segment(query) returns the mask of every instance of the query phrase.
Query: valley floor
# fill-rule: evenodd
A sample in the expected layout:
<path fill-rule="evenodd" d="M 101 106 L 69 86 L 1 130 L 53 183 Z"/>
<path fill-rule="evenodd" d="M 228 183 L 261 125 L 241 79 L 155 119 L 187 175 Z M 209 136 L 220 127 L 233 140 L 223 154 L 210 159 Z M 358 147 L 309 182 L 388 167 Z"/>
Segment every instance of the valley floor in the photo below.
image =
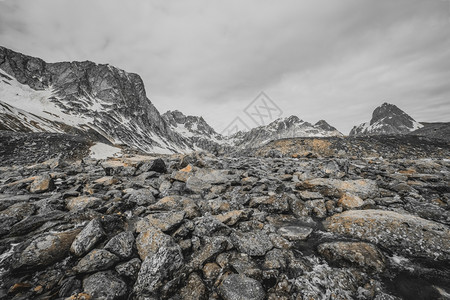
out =
<path fill-rule="evenodd" d="M 185 155 L 143 156 L 131 155 L 101 160 L 86 157 L 90 144 L 84 141 L 70 139 L 60 144 L 59 154 L 72 150 L 74 155 L 26 154 L 27 149 L 7 138 L 2 141 L 4 159 L 0 171 L 0 299 L 355 299 L 450 299 L 450 180 L 448 148 L 437 146 L 432 154 L 418 148 L 419 158 L 411 151 L 397 157 L 388 144 L 376 151 L 391 151 L 392 157 L 381 155 L 365 158 L 364 147 L 352 142 L 361 155 L 350 155 L 337 149 L 328 155 L 314 150 L 321 149 L 321 142 L 289 141 L 247 154 L 252 156 L 217 157 L 204 153 Z M 30 140 L 31 152 L 38 151 Z M 310 148 L 298 148 L 303 142 Z"/>

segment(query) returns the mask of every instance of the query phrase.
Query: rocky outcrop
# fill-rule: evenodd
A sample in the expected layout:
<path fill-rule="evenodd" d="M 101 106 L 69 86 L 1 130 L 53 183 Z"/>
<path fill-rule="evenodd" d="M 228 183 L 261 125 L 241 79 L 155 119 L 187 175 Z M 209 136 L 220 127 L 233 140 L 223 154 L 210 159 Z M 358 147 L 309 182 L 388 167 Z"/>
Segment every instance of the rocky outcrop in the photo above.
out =
<path fill-rule="evenodd" d="M 358 126 L 353 127 L 349 134 L 350 136 L 361 135 L 393 135 L 410 133 L 424 126 L 417 122 L 410 116 L 393 104 L 385 103 L 375 109 L 372 115 L 372 118 L 369 123 L 364 123 Z"/>

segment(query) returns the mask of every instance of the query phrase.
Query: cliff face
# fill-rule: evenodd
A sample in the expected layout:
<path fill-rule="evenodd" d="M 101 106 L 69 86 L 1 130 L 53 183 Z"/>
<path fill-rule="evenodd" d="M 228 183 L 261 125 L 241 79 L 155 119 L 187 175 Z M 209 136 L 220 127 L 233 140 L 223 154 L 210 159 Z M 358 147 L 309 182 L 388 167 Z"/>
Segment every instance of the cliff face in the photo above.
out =
<path fill-rule="evenodd" d="M 47 63 L 40 59 L 28 56 L 0 47 L 0 65 L 2 90 L 0 94 L 1 114 L 7 116 L 8 122 L 2 122 L 1 127 L 11 130 L 21 128 L 26 128 L 30 131 L 41 131 L 79 133 L 83 133 L 118 144 L 125 144 L 146 152 L 164 152 L 187 151 L 191 149 L 188 141 L 182 136 L 170 130 L 167 124 L 147 97 L 142 79 L 136 74 L 129 73 L 109 65 L 99 65 L 92 62 L 73 62 Z M 30 118 L 34 118 L 34 122 L 30 122 Z M 31 114 L 26 118 L 27 113 Z"/>

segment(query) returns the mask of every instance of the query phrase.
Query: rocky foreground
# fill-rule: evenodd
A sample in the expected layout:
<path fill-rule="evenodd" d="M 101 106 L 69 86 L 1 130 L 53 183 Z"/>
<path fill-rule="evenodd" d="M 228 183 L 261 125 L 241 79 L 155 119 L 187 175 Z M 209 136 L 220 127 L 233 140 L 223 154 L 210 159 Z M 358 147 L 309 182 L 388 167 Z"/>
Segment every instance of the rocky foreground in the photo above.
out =
<path fill-rule="evenodd" d="M 131 155 L 103 160 L 62 156 L 44 161 L 43 157 L 17 160 L 16 164 L 3 163 L 0 171 L 0 299 L 337 299 L 450 299 L 450 180 L 448 147 L 436 146 L 426 158 L 423 149 L 399 157 L 382 155 L 344 155 L 348 149 L 336 149 L 336 155 L 304 152 L 294 156 L 290 142 L 289 150 L 260 151 L 262 156 L 216 157 L 205 153 L 165 156 L 145 156 Z M 325 152 L 323 143 L 307 141 L 303 144 L 314 144 Z M 18 147 L 11 141 L 9 153 Z"/>

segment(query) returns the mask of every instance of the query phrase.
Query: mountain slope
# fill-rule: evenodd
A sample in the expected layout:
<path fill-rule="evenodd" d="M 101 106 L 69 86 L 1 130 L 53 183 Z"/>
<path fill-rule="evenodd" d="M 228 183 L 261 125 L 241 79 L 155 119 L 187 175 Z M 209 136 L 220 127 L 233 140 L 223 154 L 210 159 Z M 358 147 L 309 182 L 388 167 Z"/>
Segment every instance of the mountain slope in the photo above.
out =
<path fill-rule="evenodd" d="M 291 116 L 287 118 L 280 118 L 265 126 L 261 126 L 253 129 L 248 132 L 239 132 L 228 138 L 234 143 L 234 145 L 241 149 L 246 148 L 253 148 L 258 147 L 270 141 L 286 138 L 305 137 L 321 137 L 342 136 L 342 134 L 335 128 L 329 125 L 326 121 L 322 120 L 313 125 L 300 119 L 296 116 Z"/>
<path fill-rule="evenodd" d="M 368 123 L 364 123 L 357 126 L 354 126 L 349 135 L 351 136 L 360 135 L 390 135 L 405 134 L 423 127 L 422 125 L 396 106 L 388 103 L 384 103 L 375 109 L 372 115 L 372 120 Z"/>
<path fill-rule="evenodd" d="M 175 111 L 168 111 L 162 115 L 163 118 L 166 122 L 171 130 L 183 136 L 189 140 L 191 145 L 196 149 L 204 149 L 213 152 L 219 151 L 227 146 L 224 137 L 216 132 L 202 117 L 194 116 L 187 116 L 176 109 Z"/>
<path fill-rule="evenodd" d="M 450 141 L 450 122 L 434 122 L 432 123 L 422 122 L 420 123 L 424 126 L 422 128 L 415 130 L 408 134 L 414 135 L 425 136 L 431 138 L 441 139 L 445 140 Z"/>
<path fill-rule="evenodd" d="M 90 62 L 75 62 L 47 63 L 40 59 L 28 56 L 0 47 L 0 128 L 17 131 L 50 132 L 61 132 L 83 134 L 115 144 L 126 144 L 141 151 L 163 153 L 191 151 L 193 149 L 188 140 L 179 134 L 172 131 L 148 98 L 141 78 L 136 74 L 129 73 L 108 65 L 101 65 Z"/>

